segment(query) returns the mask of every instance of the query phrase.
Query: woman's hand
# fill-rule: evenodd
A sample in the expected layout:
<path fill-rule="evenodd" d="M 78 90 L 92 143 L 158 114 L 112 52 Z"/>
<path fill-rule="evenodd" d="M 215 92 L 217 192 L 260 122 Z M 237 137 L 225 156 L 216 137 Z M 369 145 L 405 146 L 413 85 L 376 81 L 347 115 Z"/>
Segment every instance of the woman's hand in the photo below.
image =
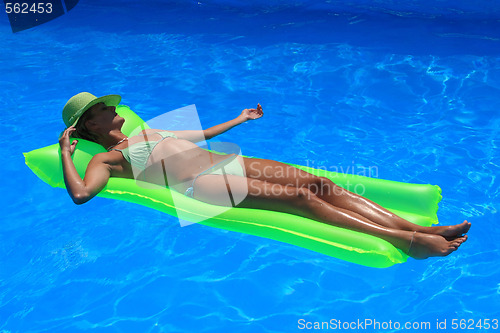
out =
<path fill-rule="evenodd" d="M 65 130 L 59 140 L 59 142 L 61 149 L 61 153 L 66 152 L 66 151 L 70 153 L 70 156 L 74 153 L 78 140 L 74 140 L 72 144 L 70 144 L 70 135 L 77 129 L 73 126 L 71 126 Z"/>
<path fill-rule="evenodd" d="M 259 118 L 263 116 L 263 112 L 262 107 L 260 104 L 258 104 L 256 109 L 244 109 L 241 114 L 240 117 L 242 117 L 245 121 L 248 120 L 254 120 Z"/>

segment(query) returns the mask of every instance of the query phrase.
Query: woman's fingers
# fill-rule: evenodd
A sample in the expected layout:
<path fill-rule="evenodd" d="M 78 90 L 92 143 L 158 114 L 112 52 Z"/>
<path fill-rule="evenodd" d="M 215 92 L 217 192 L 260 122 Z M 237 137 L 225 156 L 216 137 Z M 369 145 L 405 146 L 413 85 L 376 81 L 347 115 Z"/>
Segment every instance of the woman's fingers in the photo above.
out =
<path fill-rule="evenodd" d="M 68 127 L 63 133 L 63 136 L 68 136 L 68 138 L 70 134 L 76 130 L 77 129 L 73 126 Z"/>
<path fill-rule="evenodd" d="M 63 131 L 59 139 L 60 144 L 61 144 L 65 141 L 68 136 L 68 132 L 67 134 L 68 129 L 67 129 Z"/>
<path fill-rule="evenodd" d="M 70 135 L 77 129 L 73 126 L 71 126 L 65 130 L 61 136 L 59 140 L 60 145 L 62 150 L 64 150 L 68 149 L 72 155 L 73 151 L 74 152 L 76 145 L 79 141 L 75 140 L 70 145 Z"/>
<path fill-rule="evenodd" d="M 76 138 L 72 143 L 70 147 L 70 151 L 71 155 L 73 154 L 76 148 L 76 146 L 78 142 L 78 141 Z"/>
<path fill-rule="evenodd" d="M 261 105 L 260 104 L 259 102 L 257 106 L 257 111 L 259 115 L 262 115 L 263 114 L 263 110 Z"/>

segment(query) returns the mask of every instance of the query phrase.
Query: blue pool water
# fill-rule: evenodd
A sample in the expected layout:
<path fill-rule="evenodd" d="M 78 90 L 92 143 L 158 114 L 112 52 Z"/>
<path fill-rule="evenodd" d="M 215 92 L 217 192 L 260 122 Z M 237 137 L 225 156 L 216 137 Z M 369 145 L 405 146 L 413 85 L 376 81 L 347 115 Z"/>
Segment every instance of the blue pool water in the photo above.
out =
<path fill-rule="evenodd" d="M 432 332 L 445 321 L 451 333 L 453 320 L 473 322 L 475 331 L 487 331 L 476 324 L 500 318 L 500 253 L 498 243 L 500 112 L 500 8 L 491 1 L 374 1 L 259 1 L 250 3 L 234 0 L 186 1 L 82 1 L 66 15 L 43 25 L 13 35 L 5 15 L 0 14 L 0 44 L 1 166 L 2 220 L 0 231 L 0 332 L 301 332 L 300 319 L 309 322 L 374 320 L 386 325 L 379 328 L 365 327 L 365 331 L 397 331 L 387 326 L 389 322 L 414 323 L 414 331 Z M 363 267 L 283 243 L 198 225 L 181 228 L 175 218 L 132 203 L 96 198 L 81 206 L 74 205 L 64 190 L 51 188 L 40 180 L 25 166 L 22 153 L 56 142 L 62 128 L 61 111 L 67 99 L 82 90 L 99 95 L 116 93 L 145 120 L 186 105 L 196 104 L 203 126 L 209 127 L 237 116 L 241 110 L 262 103 L 266 116 L 220 135 L 220 140 L 238 143 L 244 154 L 294 163 L 349 170 L 376 166 L 379 178 L 408 182 L 438 184 L 444 191 L 438 214 L 442 225 L 468 220 L 473 223 L 468 242 L 449 257 L 409 262 L 384 269 Z"/>

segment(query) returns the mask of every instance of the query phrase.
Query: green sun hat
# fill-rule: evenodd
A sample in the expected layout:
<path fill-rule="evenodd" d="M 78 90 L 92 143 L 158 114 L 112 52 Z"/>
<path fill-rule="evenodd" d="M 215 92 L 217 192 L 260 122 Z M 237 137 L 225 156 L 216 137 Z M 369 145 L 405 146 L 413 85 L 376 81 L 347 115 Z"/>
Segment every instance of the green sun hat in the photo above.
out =
<path fill-rule="evenodd" d="M 64 122 L 67 128 L 76 124 L 85 111 L 96 104 L 103 102 L 108 106 L 116 106 L 120 103 L 121 99 L 121 95 L 107 95 L 99 98 L 94 95 L 87 92 L 82 92 L 70 98 L 66 104 L 63 109 L 62 116 Z"/>

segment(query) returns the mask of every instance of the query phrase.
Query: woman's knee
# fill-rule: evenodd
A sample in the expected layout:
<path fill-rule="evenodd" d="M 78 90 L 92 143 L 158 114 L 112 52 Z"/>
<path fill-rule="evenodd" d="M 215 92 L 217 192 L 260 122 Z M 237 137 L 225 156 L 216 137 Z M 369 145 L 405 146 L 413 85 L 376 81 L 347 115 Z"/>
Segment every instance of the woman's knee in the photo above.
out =
<path fill-rule="evenodd" d="M 294 188 L 294 195 L 290 198 L 294 206 L 303 208 L 309 206 L 318 199 L 317 195 L 311 190 L 307 188 Z"/>
<path fill-rule="evenodd" d="M 309 183 L 308 188 L 313 193 L 318 196 L 328 195 L 332 193 L 335 193 L 339 188 L 339 186 L 337 185 L 327 177 L 323 177 L 317 176 L 319 177 L 316 177 Z"/>

